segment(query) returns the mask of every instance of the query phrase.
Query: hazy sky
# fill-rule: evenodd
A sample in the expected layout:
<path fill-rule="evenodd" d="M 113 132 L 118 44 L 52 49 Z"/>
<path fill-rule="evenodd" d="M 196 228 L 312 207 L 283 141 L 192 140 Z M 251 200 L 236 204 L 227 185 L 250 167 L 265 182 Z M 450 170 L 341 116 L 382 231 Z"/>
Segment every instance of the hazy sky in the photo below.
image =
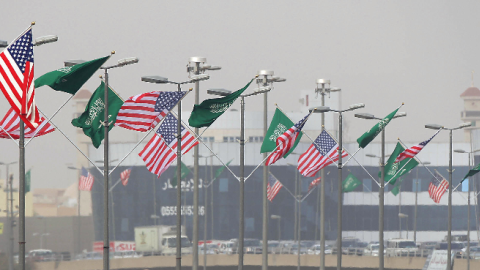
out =
<path fill-rule="evenodd" d="M 118 52 L 109 60 L 111 64 L 124 57 L 136 56 L 141 60 L 138 64 L 110 71 L 110 83 L 125 98 L 143 92 L 158 90 L 175 90 L 175 86 L 158 86 L 141 82 L 139 77 L 147 75 L 159 75 L 180 81 L 187 79 L 186 66 L 190 56 L 205 56 L 209 64 L 222 66 L 222 70 L 209 72 L 211 79 L 201 83 L 200 101 L 207 97 L 204 90 L 208 88 L 225 88 L 235 90 L 241 87 L 261 69 L 273 69 L 276 75 L 287 78 L 286 83 L 278 83 L 270 96 L 269 107 L 277 103 L 286 111 L 296 111 L 299 106 L 298 91 L 308 89 L 314 90 L 317 78 L 329 78 L 333 85 L 342 88 L 342 102 L 345 107 L 353 103 L 366 103 L 364 110 L 382 118 L 405 101 L 403 109 L 409 117 L 391 122 L 387 131 L 387 140 L 392 141 L 399 137 L 407 141 L 418 143 L 428 138 L 433 132 L 424 128 L 425 123 L 436 123 L 451 126 L 459 124 L 463 103 L 459 96 L 471 83 L 471 70 L 480 72 L 479 49 L 480 2 L 476 1 L 131 1 L 12 1 L 0 11 L 1 39 L 11 42 L 34 20 L 34 37 L 52 34 L 58 35 L 59 42 L 35 48 L 35 77 L 62 66 L 66 59 L 92 59 L 107 55 L 112 49 Z M 33 167 L 32 187 L 65 187 L 76 180 L 76 172 L 66 169 L 66 163 L 75 163 L 75 149 L 58 132 L 33 141 L 27 148 L 27 168 Z M 70 96 L 42 86 L 36 93 L 37 106 L 49 115 Z M 347 133 L 344 138 L 351 142 L 372 126 L 372 122 L 356 119 L 351 114 L 346 116 Z M 74 139 L 76 129 L 70 125 L 74 103 L 69 103 L 53 121 Z M 1 140 L 0 145 L 2 150 L 1 163 L 18 160 L 18 150 L 11 141 Z M 247 110 L 261 110 L 263 98 L 250 98 L 247 102 Z M 93 78 L 83 87 L 93 91 L 98 85 L 98 79 Z M 7 103 L 2 96 L 0 111 L 2 115 L 9 109 Z M 183 103 L 185 108 L 190 108 L 194 102 L 191 94 Z M 439 135 L 435 140 L 447 141 L 447 133 Z M 463 140 L 463 131 L 454 134 L 456 140 Z M 0 166 L 1 178 L 5 177 L 4 167 Z M 13 166 L 14 173 L 18 176 L 18 166 Z"/>

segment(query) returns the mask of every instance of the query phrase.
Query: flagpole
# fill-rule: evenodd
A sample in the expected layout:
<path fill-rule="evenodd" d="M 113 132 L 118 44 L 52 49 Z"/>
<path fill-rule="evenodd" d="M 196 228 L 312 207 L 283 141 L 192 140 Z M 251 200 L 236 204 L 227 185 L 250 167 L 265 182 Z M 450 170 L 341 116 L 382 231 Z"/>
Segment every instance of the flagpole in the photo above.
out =
<path fill-rule="evenodd" d="M 380 165 L 381 177 L 379 193 L 379 270 L 384 270 L 384 199 L 385 177 L 385 129 L 383 127 L 381 137 L 381 156 Z"/>
<path fill-rule="evenodd" d="M 178 112 L 177 125 L 177 166 L 176 170 L 177 176 L 177 200 L 176 213 L 177 219 L 176 230 L 177 228 L 176 237 L 176 270 L 181 270 L 181 225 L 182 219 L 181 214 L 181 138 L 182 140 L 181 127 L 182 127 L 181 120 L 182 111 L 181 100 L 177 105 Z M 180 93 L 181 89 L 181 85 L 177 83 L 177 89 Z M 193 244 L 198 245 L 198 242 Z"/>
<path fill-rule="evenodd" d="M 239 221 L 239 230 L 238 249 L 237 247 L 238 255 L 238 270 L 243 270 L 244 246 L 244 148 L 245 144 L 244 137 L 244 116 L 245 106 L 244 97 L 245 96 L 241 95 L 241 123 L 240 146 L 240 174 L 239 178 L 240 182 L 240 203 L 239 216 L 240 214 Z"/>
<path fill-rule="evenodd" d="M 22 119 L 20 119 L 20 127 L 19 150 L 19 239 L 19 262 L 21 270 L 25 270 L 25 246 L 26 242 L 25 235 L 25 195 L 24 197 L 25 191 L 25 157 L 24 134 L 24 123 Z M 10 185 L 10 189 L 12 189 L 12 185 Z M 12 221 L 13 219 L 13 211 L 12 213 Z"/>
<path fill-rule="evenodd" d="M 104 168 L 103 172 L 104 176 L 104 196 L 103 201 L 104 205 L 103 230 L 103 269 L 108 270 L 109 268 L 109 210 L 109 199 L 108 201 L 109 193 L 109 135 L 108 103 L 109 99 L 108 90 L 108 68 L 104 68 L 105 85 L 104 92 L 104 150 Z"/>

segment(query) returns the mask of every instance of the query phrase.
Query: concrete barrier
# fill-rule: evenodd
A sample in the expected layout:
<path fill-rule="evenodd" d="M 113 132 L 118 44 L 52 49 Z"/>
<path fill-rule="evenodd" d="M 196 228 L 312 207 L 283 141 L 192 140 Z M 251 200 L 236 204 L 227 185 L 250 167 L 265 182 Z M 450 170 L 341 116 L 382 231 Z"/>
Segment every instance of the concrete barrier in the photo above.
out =
<path fill-rule="evenodd" d="M 152 256 L 150 257 L 119 259 L 114 259 L 110 261 L 110 269 L 138 269 L 142 270 L 147 269 L 170 269 L 175 267 L 175 256 Z M 83 261 L 47 262 L 34 263 L 35 270 L 96 270 L 102 269 L 102 260 L 85 260 Z M 418 269 L 422 269 L 425 262 L 426 258 L 416 257 L 385 257 L 385 269 L 397 270 Z M 352 256 L 344 255 L 342 258 L 342 268 L 349 269 L 378 269 L 378 257 L 364 256 Z M 269 257 L 269 265 L 276 269 L 296 269 L 297 259 L 296 255 L 271 255 Z M 238 265 L 238 255 L 207 255 L 207 266 L 220 266 L 233 269 Z M 311 255 L 301 255 L 301 268 L 310 269 L 318 268 L 320 261 L 319 256 Z M 244 265 L 253 267 L 246 267 L 246 269 L 252 268 L 256 269 L 262 265 L 262 255 L 244 255 Z M 465 270 L 467 263 L 466 259 L 455 259 L 454 270 Z M 336 266 L 336 255 L 326 255 L 326 259 L 325 263 L 328 268 L 332 268 Z M 182 256 L 182 266 L 191 267 L 192 263 L 192 255 Z M 471 269 L 480 269 L 480 260 L 471 260 Z M 199 255 L 199 266 L 203 267 L 203 255 Z"/>

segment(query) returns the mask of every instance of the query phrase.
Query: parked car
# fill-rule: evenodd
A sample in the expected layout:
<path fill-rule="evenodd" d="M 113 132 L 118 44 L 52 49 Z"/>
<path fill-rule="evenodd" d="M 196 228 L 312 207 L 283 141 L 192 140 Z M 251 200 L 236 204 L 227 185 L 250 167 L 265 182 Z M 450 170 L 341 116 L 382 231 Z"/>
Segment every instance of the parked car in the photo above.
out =
<path fill-rule="evenodd" d="M 32 250 L 28 252 L 27 259 L 29 261 L 37 262 L 54 261 L 55 259 L 55 257 L 53 252 L 51 251 L 53 250 L 43 249 L 35 249 L 37 250 Z"/>
<path fill-rule="evenodd" d="M 344 254 L 348 254 L 349 252 L 349 247 L 355 245 L 356 242 L 360 242 L 360 240 L 356 238 L 352 237 L 345 237 L 341 239 L 342 243 L 342 253 Z M 332 249 L 332 254 L 337 254 L 337 244 L 335 244 Z"/>
<path fill-rule="evenodd" d="M 480 259 L 480 246 L 473 246 L 475 247 L 470 247 L 470 258 L 473 259 Z M 464 247 L 460 252 L 461 257 L 463 258 L 467 258 L 467 254 L 466 249 L 468 248 Z"/>
<path fill-rule="evenodd" d="M 367 244 L 369 243 L 358 241 L 347 247 L 347 252 L 344 251 L 344 254 L 351 255 L 355 255 L 362 256 L 365 248 L 369 245 Z M 342 250 L 344 250 L 343 247 Z"/>
<path fill-rule="evenodd" d="M 218 245 L 216 244 L 207 244 L 206 246 L 204 245 L 199 246 L 199 254 L 217 254 L 218 252 Z"/>
<path fill-rule="evenodd" d="M 244 253 L 247 254 L 262 254 L 262 246 L 259 240 L 257 239 L 244 239 L 244 244 L 243 242 L 244 248 Z"/>
<path fill-rule="evenodd" d="M 320 244 L 316 244 L 314 245 L 308 249 L 307 254 L 312 255 L 319 255 L 321 252 L 321 246 Z M 332 254 L 332 247 L 328 245 L 326 245 L 325 248 L 325 254 Z"/>
<path fill-rule="evenodd" d="M 268 253 L 271 254 L 275 254 L 279 253 L 279 242 L 277 241 L 268 241 L 268 245 L 267 243 L 268 249 Z"/>
<path fill-rule="evenodd" d="M 280 254 L 290 254 L 292 247 L 295 243 L 292 241 L 282 241 L 279 243 L 278 252 Z"/>
<path fill-rule="evenodd" d="M 290 251 L 290 254 L 293 254 L 298 255 L 300 251 L 300 255 L 304 254 L 308 254 L 307 253 L 308 250 L 306 246 L 301 243 L 299 249 L 299 245 L 297 244 L 293 244 Z"/>
<path fill-rule="evenodd" d="M 368 256 L 379 256 L 379 244 L 368 244 L 365 248 L 363 252 L 363 255 Z"/>
<path fill-rule="evenodd" d="M 113 259 L 126 258 L 138 258 L 143 257 L 142 255 L 134 251 L 116 251 L 118 252 L 113 252 Z"/>
<path fill-rule="evenodd" d="M 414 241 L 407 239 L 402 239 L 399 238 L 395 239 L 391 239 L 387 241 L 386 249 L 385 252 L 386 256 L 393 256 L 397 257 L 404 256 L 411 256 L 411 257 L 415 256 L 418 252 L 418 248 L 415 243 Z"/>
<path fill-rule="evenodd" d="M 226 242 L 220 243 L 219 248 L 219 253 L 222 254 L 235 254 L 236 252 L 236 242 L 228 241 Z"/>
<path fill-rule="evenodd" d="M 454 252 L 455 256 L 455 257 L 460 258 L 462 257 L 462 253 L 461 252 L 464 247 L 465 249 L 463 242 L 451 242 L 451 249 L 453 254 Z M 435 250 L 448 250 L 448 242 L 441 242 L 436 244 Z"/>

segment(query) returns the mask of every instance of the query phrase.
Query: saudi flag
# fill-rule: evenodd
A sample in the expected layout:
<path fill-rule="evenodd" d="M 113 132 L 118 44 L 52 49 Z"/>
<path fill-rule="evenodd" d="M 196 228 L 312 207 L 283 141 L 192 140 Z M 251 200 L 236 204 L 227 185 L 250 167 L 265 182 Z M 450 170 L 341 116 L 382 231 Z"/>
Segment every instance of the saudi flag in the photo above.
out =
<path fill-rule="evenodd" d="M 396 110 L 395 110 L 384 118 L 374 126 L 368 131 L 363 134 L 362 136 L 357 139 L 360 148 L 364 148 L 382 131 L 388 124 L 395 115 L 399 109 L 398 107 Z"/>
<path fill-rule="evenodd" d="M 188 176 L 191 172 L 189 168 L 182 162 L 181 163 L 181 173 L 180 178 L 183 179 Z M 175 169 L 175 173 L 170 183 L 171 183 L 171 185 L 175 187 L 177 184 L 177 174 Z"/>
<path fill-rule="evenodd" d="M 291 127 L 295 124 L 283 113 L 277 108 L 273 117 L 262 144 L 260 153 L 270 152 L 274 151 L 276 147 L 276 139 L 280 136 Z M 284 155 L 284 159 L 293 151 L 299 142 L 303 134 L 300 132 L 296 140 L 294 145 L 288 153 Z"/>
<path fill-rule="evenodd" d="M 342 192 L 350 192 L 355 190 L 362 182 L 357 179 L 351 172 L 342 183 Z"/>
<path fill-rule="evenodd" d="M 104 108 L 105 110 L 104 95 L 105 85 L 103 80 L 100 85 L 92 95 L 84 111 L 81 116 L 71 121 L 72 125 L 83 129 L 84 134 L 92 139 L 92 143 L 96 149 L 98 148 L 104 138 Z M 119 110 L 123 103 L 120 97 L 109 87 L 108 113 L 109 113 L 108 119 L 109 123 L 109 131 L 113 128 Z"/>
<path fill-rule="evenodd" d="M 398 181 L 392 189 L 391 191 L 392 195 L 393 193 L 396 197 L 400 191 L 400 187 L 403 181 L 402 177 L 401 179 L 400 177 Z"/>
<path fill-rule="evenodd" d="M 462 180 L 461 183 L 469 177 L 474 175 L 480 171 L 480 164 L 477 165 L 477 166 L 470 170 L 469 171 Z"/>
<path fill-rule="evenodd" d="M 215 99 L 209 99 L 205 100 L 200 104 L 194 106 L 193 110 L 189 119 L 189 125 L 196 128 L 207 127 L 209 126 L 228 109 L 243 92 L 247 89 L 254 79 L 252 79 L 247 85 L 240 89 L 224 97 Z"/>
<path fill-rule="evenodd" d="M 28 170 L 25 175 L 25 194 L 31 191 L 31 170 Z"/>
<path fill-rule="evenodd" d="M 105 57 L 93 60 L 83 63 L 68 67 L 61 68 L 57 70 L 49 72 L 36 79 L 34 83 L 36 88 L 46 85 L 50 86 L 54 90 L 65 92 L 74 95 L 93 74 L 103 65 L 110 56 Z"/>
<path fill-rule="evenodd" d="M 397 143 L 396 147 L 389 158 L 384 168 L 385 174 L 385 182 L 389 182 L 391 185 L 395 185 L 396 179 L 401 176 L 407 173 L 419 164 L 414 158 L 410 159 L 405 159 L 399 162 L 395 163 L 396 157 L 406 149 L 399 143 Z M 379 172 L 377 177 L 381 178 L 381 172 Z M 397 173 L 400 168 L 402 170 Z"/>
<path fill-rule="evenodd" d="M 233 159 L 229 161 L 228 161 L 225 166 L 223 166 L 216 170 L 214 179 L 212 181 L 218 178 L 229 164 L 233 161 Z"/>

